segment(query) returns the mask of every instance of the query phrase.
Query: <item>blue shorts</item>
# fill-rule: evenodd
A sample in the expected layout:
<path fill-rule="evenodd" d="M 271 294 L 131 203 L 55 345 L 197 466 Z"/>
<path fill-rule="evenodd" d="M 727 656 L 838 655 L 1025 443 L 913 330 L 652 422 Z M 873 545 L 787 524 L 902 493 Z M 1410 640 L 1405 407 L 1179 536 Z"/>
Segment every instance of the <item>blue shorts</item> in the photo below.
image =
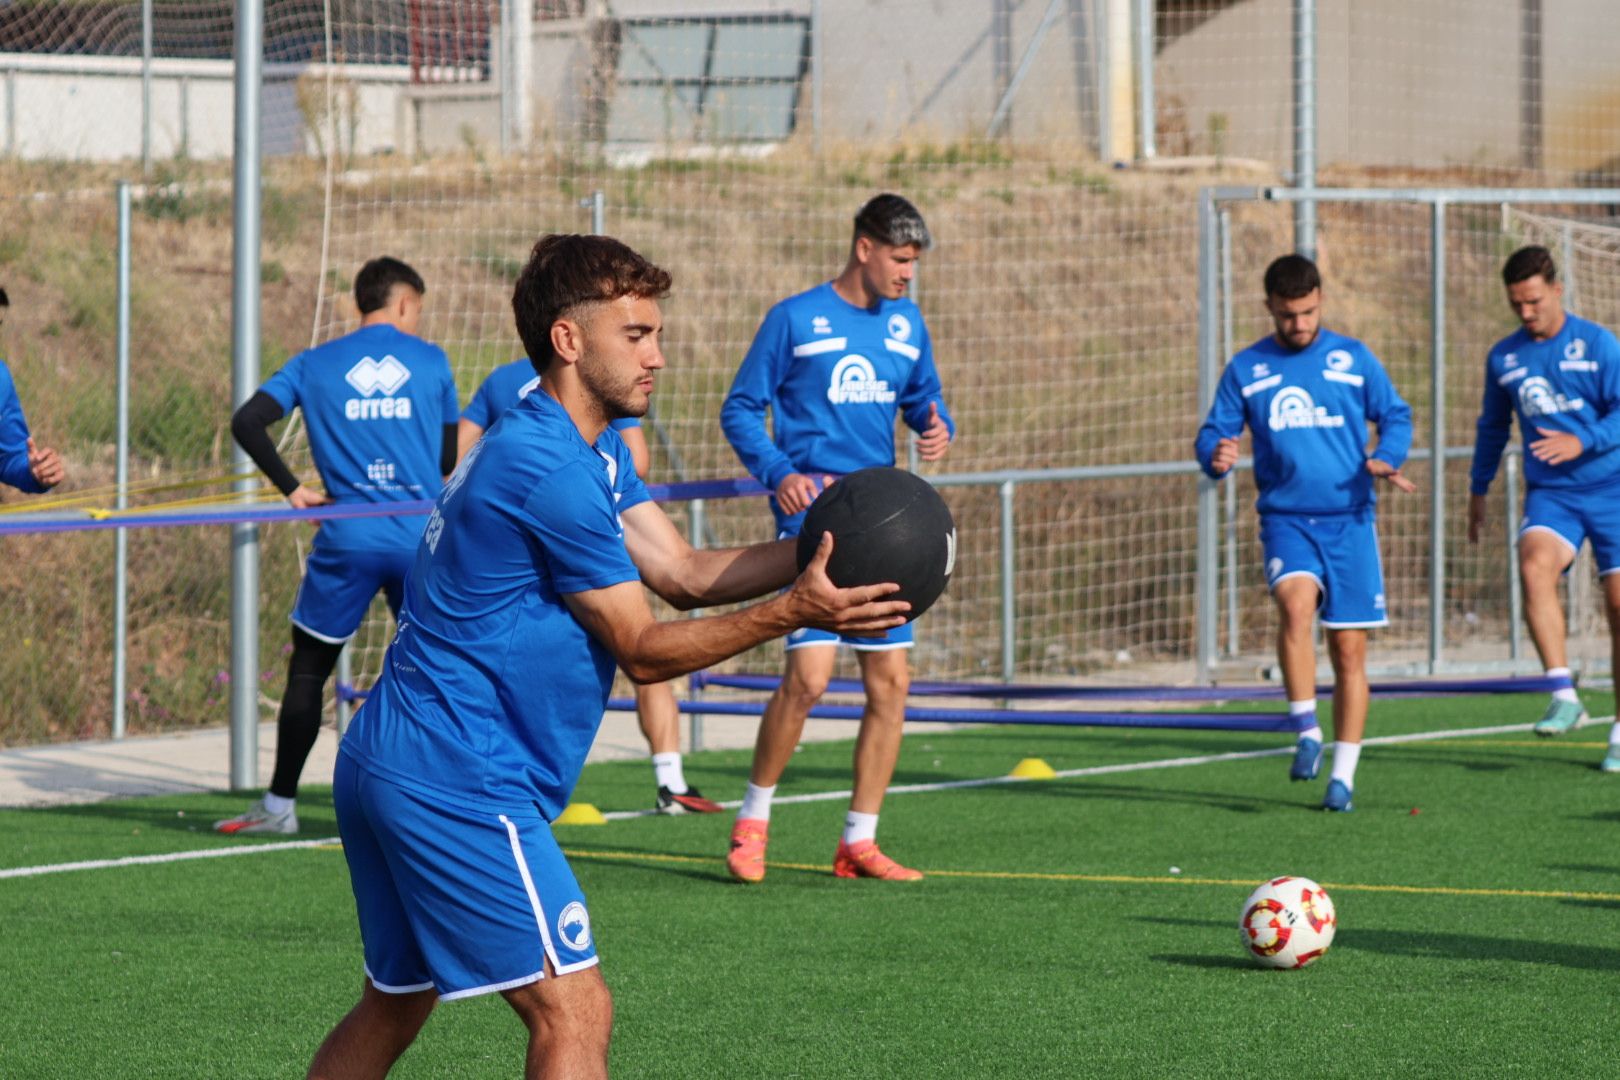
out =
<path fill-rule="evenodd" d="M 814 628 L 801 628 L 788 635 L 785 648 L 789 650 L 807 646 L 846 645 L 858 651 L 879 651 L 914 647 L 913 622 L 907 622 L 878 636 L 862 637 L 841 634 Z M 789 517 L 781 516 L 773 497 L 772 502 L 773 512 L 777 512 L 779 528 L 778 539 L 784 539 L 799 536 L 805 512 Z"/>
<path fill-rule="evenodd" d="M 1531 487 L 1526 494 L 1519 535 L 1534 531 L 1550 531 L 1569 546 L 1572 561 L 1585 540 L 1590 539 L 1600 576 L 1620 570 L 1620 484 L 1596 489 L 1571 489 Z"/>
<path fill-rule="evenodd" d="M 316 545 L 309 553 L 299 591 L 290 618 L 293 624 L 318 639 L 335 644 L 345 642 L 355 634 L 378 591 L 384 592 L 391 611 L 397 616 L 402 597 L 404 580 L 415 558 L 415 547 L 386 550 L 329 550 Z"/>
<path fill-rule="evenodd" d="M 1345 514 L 1313 516 L 1274 513 L 1262 515 L 1260 531 L 1267 585 L 1273 591 L 1281 580 L 1300 574 L 1313 578 L 1321 593 L 1320 617 L 1323 627 L 1338 629 L 1371 628 L 1388 626 L 1381 561 L 1373 512 L 1369 509 Z"/>
<path fill-rule="evenodd" d="M 558 976 L 598 964 L 585 898 L 545 820 L 536 811 L 499 813 L 463 808 L 426 797 L 375 774 L 340 751 L 334 774 L 334 802 L 358 913 L 367 977 L 383 993 L 411 993 L 435 988 L 444 1000 L 512 989 L 543 979 L 547 962 Z"/>

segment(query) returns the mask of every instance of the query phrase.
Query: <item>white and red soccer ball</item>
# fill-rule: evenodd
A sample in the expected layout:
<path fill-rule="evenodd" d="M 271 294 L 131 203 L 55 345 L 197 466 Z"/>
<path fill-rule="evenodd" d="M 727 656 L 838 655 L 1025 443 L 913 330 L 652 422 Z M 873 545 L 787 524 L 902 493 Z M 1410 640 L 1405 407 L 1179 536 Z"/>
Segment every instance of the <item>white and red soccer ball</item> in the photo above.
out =
<path fill-rule="evenodd" d="M 1334 939 L 1337 923 L 1334 905 L 1320 885 L 1310 879 L 1284 875 L 1260 885 L 1245 902 L 1240 923 L 1240 932 L 1244 948 L 1263 966 L 1289 969 L 1304 967 L 1324 954 Z"/>

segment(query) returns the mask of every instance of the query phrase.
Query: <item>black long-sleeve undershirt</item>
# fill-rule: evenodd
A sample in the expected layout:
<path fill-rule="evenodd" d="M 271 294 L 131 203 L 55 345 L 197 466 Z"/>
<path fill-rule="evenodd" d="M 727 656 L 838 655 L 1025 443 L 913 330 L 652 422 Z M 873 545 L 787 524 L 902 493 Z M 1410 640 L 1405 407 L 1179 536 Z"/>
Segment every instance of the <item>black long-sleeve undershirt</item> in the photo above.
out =
<path fill-rule="evenodd" d="M 268 431 L 269 426 L 283 418 L 286 412 L 273 397 L 261 390 L 257 392 L 234 413 L 231 423 L 232 436 L 284 496 L 290 495 L 301 483 L 281 457 Z M 454 469 L 457 459 L 457 423 L 443 424 L 441 445 L 440 475 L 447 475 Z"/>

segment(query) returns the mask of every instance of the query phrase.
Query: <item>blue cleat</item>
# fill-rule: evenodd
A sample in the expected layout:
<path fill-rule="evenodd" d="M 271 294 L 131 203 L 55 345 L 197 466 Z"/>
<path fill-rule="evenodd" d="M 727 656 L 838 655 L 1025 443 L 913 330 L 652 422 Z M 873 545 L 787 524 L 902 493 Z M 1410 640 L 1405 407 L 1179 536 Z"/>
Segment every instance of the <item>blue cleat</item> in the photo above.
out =
<path fill-rule="evenodd" d="M 1542 718 L 1535 724 L 1533 729 L 1535 734 L 1542 737 L 1561 735 L 1577 727 L 1588 720 L 1586 712 L 1578 702 L 1561 701 L 1556 699 L 1550 702 Z"/>
<path fill-rule="evenodd" d="M 1334 779 L 1330 781 L 1322 805 L 1323 810 L 1339 812 L 1351 812 L 1354 808 L 1352 802 L 1352 789 L 1341 780 Z"/>
<path fill-rule="evenodd" d="M 1289 774 L 1292 781 L 1308 781 L 1317 777 L 1323 757 L 1323 745 L 1320 740 L 1309 738 L 1303 738 L 1298 741 Z"/>

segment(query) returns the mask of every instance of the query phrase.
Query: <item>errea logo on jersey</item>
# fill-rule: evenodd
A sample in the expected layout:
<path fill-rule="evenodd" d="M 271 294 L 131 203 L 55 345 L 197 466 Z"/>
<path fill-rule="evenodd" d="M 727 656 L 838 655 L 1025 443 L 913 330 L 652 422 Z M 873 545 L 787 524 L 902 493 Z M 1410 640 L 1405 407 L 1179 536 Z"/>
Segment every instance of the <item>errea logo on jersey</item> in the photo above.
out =
<path fill-rule="evenodd" d="M 410 369 L 391 355 L 386 355 L 380 362 L 367 355 L 345 374 L 345 380 L 364 397 L 348 399 L 345 403 L 345 417 L 350 420 L 387 419 L 408 419 L 412 414 L 411 398 L 393 396 L 410 378 Z"/>
<path fill-rule="evenodd" d="M 870 361 L 858 354 L 848 354 L 833 367 L 828 394 L 829 401 L 836 405 L 852 404 L 891 403 L 897 399 L 897 394 L 885 380 L 878 379 L 874 368 Z"/>
<path fill-rule="evenodd" d="M 1341 428 L 1344 424 L 1344 416 L 1329 416 L 1324 407 L 1317 406 L 1309 393 L 1301 387 L 1288 387 L 1278 392 L 1271 400 L 1269 411 L 1269 427 L 1274 431 L 1322 428 Z"/>
<path fill-rule="evenodd" d="M 831 330 L 829 319 L 824 316 L 818 315 L 813 317 L 811 322 L 812 328 L 812 332 L 819 335 L 824 334 L 829 334 Z"/>

